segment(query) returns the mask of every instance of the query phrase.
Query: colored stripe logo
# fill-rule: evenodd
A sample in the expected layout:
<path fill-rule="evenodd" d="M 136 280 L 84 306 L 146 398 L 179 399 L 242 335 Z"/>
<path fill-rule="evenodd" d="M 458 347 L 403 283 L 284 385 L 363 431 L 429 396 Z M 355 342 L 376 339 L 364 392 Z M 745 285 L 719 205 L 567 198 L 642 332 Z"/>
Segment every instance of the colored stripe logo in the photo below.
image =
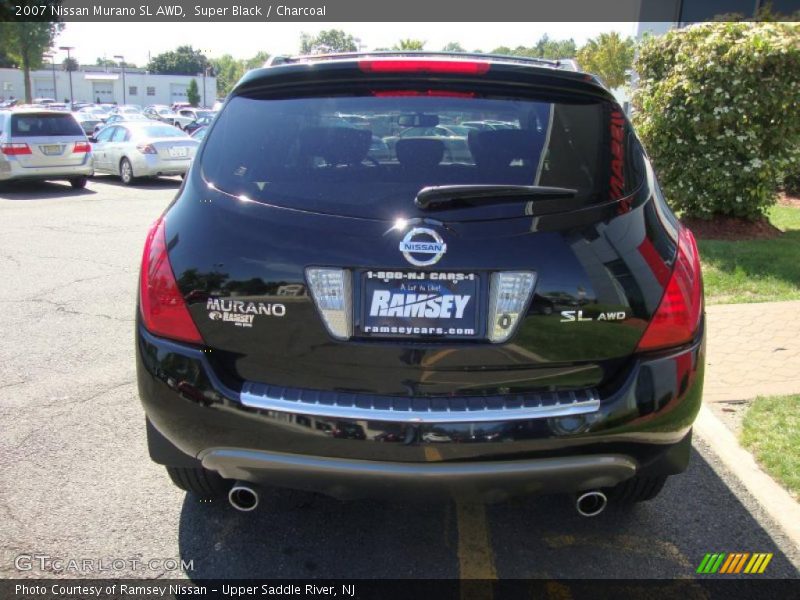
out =
<path fill-rule="evenodd" d="M 706 553 L 695 573 L 702 574 L 762 574 L 766 569 L 773 556 L 773 553 Z"/>

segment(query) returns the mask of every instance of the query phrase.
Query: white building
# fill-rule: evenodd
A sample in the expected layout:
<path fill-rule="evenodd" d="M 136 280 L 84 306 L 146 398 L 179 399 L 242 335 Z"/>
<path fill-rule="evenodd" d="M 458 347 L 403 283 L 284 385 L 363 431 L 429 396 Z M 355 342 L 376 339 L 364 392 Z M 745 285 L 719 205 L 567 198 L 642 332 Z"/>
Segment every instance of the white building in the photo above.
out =
<path fill-rule="evenodd" d="M 77 102 L 90 102 L 146 105 L 155 104 L 169 104 L 180 101 L 187 101 L 187 90 L 191 80 L 196 79 L 200 98 L 200 105 L 212 106 L 216 99 L 216 77 L 173 75 L 154 75 L 142 69 L 125 69 L 124 73 L 118 68 L 91 66 L 81 66 L 79 70 L 71 72 L 64 71 L 58 63 L 54 68 L 31 71 L 31 92 L 33 98 L 42 97 L 53 98 L 59 101 L 70 100 L 70 78 L 71 74 L 72 98 Z M 0 69 L 0 98 L 7 100 L 12 97 L 24 99 L 25 93 L 23 71 L 19 69 Z"/>

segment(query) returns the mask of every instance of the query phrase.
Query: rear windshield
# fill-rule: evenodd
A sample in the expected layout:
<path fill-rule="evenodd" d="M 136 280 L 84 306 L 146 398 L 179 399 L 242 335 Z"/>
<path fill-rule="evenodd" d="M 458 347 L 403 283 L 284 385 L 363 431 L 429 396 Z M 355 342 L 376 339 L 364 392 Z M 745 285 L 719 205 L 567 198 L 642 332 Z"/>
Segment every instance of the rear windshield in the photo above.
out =
<path fill-rule="evenodd" d="M 161 126 L 154 126 L 142 127 L 137 130 L 137 134 L 143 137 L 157 138 L 164 137 L 168 137 L 183 138 L 187 137 L 187 134 L 180 130 L 172 126 L 167 125 Z"/>
<path fill-rule="evenodd" d="M 25 137 L 56 136 L 84 136 L 84 131 L 73 117 L 69 114 L 37 114 L 16 114 L 11 116 L 11 135 Z"/>
<path fill-rule="evenodd" d="M 447 96 L 391 95 L 274 100 L 236 96 L 229 101 L 210 133 L 201 161 L 204 178 L 223 192 L 273 204 L 344 215 L 387 218 L 409 212 L 417 192 L 427 185 L 501 184 L 555 186 L 574 189 L 588 203 L 609 199 L 611 117 L 613 106 L 600 100 L 565 102 Z"/>

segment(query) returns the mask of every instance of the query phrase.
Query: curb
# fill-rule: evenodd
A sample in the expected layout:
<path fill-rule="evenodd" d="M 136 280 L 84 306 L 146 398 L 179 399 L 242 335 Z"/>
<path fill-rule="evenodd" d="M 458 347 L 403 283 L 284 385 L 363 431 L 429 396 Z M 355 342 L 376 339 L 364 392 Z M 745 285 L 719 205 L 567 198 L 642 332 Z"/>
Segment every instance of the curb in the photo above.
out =
<path fill-rule="evenodd" d="M 718 458 L 737 478 L 777 524 L 796 547 L 800 550 L 800 506 L 789 493 L 760 468 L 751 454 L 740 446 L 735 436 L 711 411 L 707 406 L 703 405 L 694 424 L 694 430 L 711 448 Z"/>

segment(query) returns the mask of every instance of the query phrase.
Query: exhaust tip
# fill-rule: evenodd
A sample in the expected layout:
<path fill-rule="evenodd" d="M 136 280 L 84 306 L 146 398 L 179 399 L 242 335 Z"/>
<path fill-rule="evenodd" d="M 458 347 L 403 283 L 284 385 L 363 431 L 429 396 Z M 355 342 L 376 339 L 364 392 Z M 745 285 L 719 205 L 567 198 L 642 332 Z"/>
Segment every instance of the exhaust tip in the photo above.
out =
<path fill-rule="evenodd" d="M 255 510 L 259 503 L 259 494 L 255 489 L 244 483 L 238 482 L 230 489 L 228 496 L 229 502 L 232 507 L 240 511 L 247 512 Z"/>
<path fill-rule="evenodd" d="M 596 516 L 603 512 L 607 505 L 607 498 L 605 494 L 599 491 L 595 490 L 581 494 L 577 497 L 576 504 L 576 510 L 581 516 L 588 517 Z"/>

